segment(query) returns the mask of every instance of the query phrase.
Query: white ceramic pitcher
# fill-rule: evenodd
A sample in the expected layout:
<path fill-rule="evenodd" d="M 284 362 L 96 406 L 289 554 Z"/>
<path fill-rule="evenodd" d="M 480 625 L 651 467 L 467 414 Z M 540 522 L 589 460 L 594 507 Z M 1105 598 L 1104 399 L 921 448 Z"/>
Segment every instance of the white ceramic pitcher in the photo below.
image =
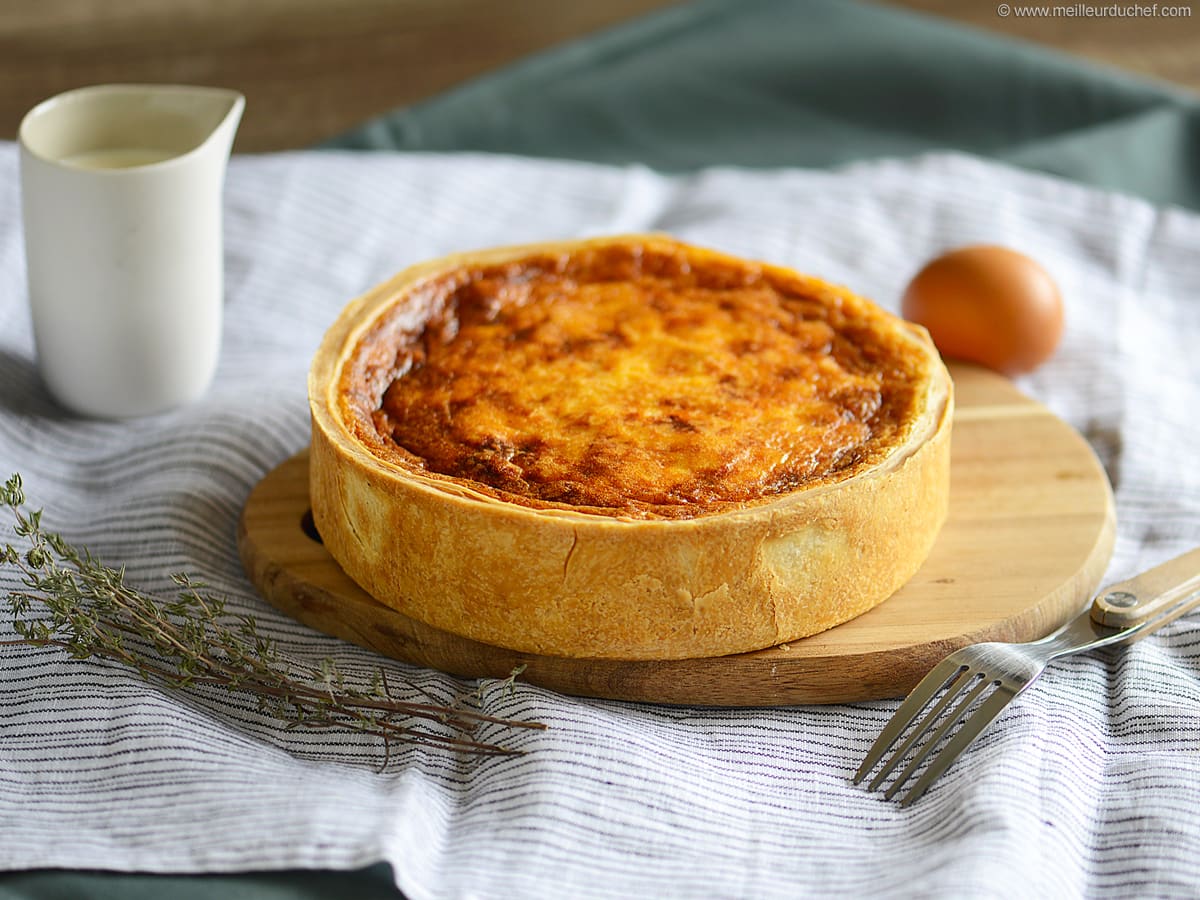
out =
<path fill-rule="evenodd" d="M 96 417 L 125 418 L 160 412 L 198 398 L 209 386 L 218 362 L 223 316 L 222 188 L 227 160 L 244 105 L 243 96 L 230 90 L 170 85 L 101 85 L 70 91 L 43 102 L 26 115 L 19 129 L 22 195 L 29 290 L 39 368 L 49 389 L 69 409 Z"/>

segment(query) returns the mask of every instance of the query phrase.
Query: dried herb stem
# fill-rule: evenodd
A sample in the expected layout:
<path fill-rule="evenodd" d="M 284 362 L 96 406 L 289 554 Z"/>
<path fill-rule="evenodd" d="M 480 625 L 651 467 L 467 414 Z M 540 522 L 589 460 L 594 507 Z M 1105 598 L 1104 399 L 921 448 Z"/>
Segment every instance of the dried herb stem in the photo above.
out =
<path fill-rule="evenodd" d="M 13 532 L 28 544 L 22 551 L 9 543 L 0 548 L 0 563 L 18 570 L 23 587 L 7 592 L 7 602 L 18 638 L 0 643 L 61 648 L 76 659 L 103 658 L 129 666 L 148 681 L 179 691 L 202 685 L 214 685 L 256 696 L 259 708 L 281 720 L 287 729 L 345 729 L 381 737 L 386 766 L 394 740 L 439 746 L 482 755 L 511 754 L 512 749 L 471 736 L 483 724 L 513 728 L 543 728 L 542 724 L 495 717 L 463 706 L 396 700 L 391 694 L 386 673 L 377 668 L 369 691 L 349 686 L 335 664 L 327 658 L 314 669 L 285 660 L 271 641 L 261 635 L 252 616 L 227 614 L 223 600 L 207 592 L 205 585 L 185 575 L 173 575 L 178 591 L 174 600 L 162 601 L 125 584 L 124 571 L 103 565 L 85 548 L 76 549 L 56 533 L 42 528 L 40 510 L 28 511 L 19 474 L 11 476 L 0 491 L 0 502 L 14 518 Z M 446 730 L 432 731 L 413 722 L 435 722 Z"/>

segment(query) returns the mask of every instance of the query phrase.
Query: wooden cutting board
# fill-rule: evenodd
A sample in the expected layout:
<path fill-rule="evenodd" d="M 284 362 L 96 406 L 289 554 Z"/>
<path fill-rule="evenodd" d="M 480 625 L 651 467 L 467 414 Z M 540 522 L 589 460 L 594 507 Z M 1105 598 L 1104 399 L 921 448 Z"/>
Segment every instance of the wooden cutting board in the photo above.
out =
<path fill-rule="evenodd" d="M 306 451 L 273 469 L 250 493 L 239 524 L 239 546 L 247 574 L 268 602 L 312 627 L 401 660 L 467 677 L 507 677 L 517 666 L 525 666 L 521 680 L 565 693 L 625 700 L 720 706 L 786 705 L 848 701 L 902 696 L 951 649 L 980 640 L 1026 641 L 1044 635 L 1085 606 L 1097 587 L 1109 560 L 1116 528 L 1111 489 L 1102 467 L 1084 439 L 1044 407 L 1020 394 L 1005 378 L 973 366 L 951 366 L 956 387 L 950 515 L 927 562 L 907 585 L 873 611 L 824 633 L 778 647 L 724 657 L 662 661 L 630 661 L 544 657 L 505 650 L 434 629 L 378 603 L 347 577 L 318 541 L 309 513 Z"/>

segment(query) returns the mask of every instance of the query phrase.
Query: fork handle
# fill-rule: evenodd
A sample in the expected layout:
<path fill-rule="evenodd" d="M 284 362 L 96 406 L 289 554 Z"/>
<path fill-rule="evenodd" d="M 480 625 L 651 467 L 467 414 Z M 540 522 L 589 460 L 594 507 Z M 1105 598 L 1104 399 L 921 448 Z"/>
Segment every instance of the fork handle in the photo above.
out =
<path fill-rule="evenodd" d="M 1133 641 L 1153 631 L 1200 605 L 1200 548 L 1196 548 L 1124 582 L 1109 586 L 1097 596 L 1092 605 L 1091 614 L 1093 621 L 1104 626 L 1126 629 L 1147 623 L 1146 627 L 1130 637 Z"/>

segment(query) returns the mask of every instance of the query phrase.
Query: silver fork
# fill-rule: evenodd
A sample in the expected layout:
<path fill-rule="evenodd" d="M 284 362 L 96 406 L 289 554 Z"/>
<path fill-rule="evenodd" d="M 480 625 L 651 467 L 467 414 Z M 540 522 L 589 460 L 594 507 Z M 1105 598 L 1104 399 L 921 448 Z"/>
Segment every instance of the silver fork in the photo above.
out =
<path fill-rule="evenodd" d="M 984 730 L 1054 659 L 1114 644 L 1132 643 L 1200 605 L 1200 547 L 1130 579 L 1107 588 L 1077 617 L 1048 636 L 1030 643 L 980 643 L 964 647 L 947 656 L 914 688 L 885 727 L 852 779 L 855 784 L 861 783 L 907 731 L 908 735 L 869 783 L 868 790 L 877 790 L 900 764 L 912 756 L 884 793 L 887 800 L 896 795 L 928 759 L 929 763 L 900 803 L 906 807 L 922 795 Z M 935 725 L 937 730 L 922 744 L 921 740 Z"/>

